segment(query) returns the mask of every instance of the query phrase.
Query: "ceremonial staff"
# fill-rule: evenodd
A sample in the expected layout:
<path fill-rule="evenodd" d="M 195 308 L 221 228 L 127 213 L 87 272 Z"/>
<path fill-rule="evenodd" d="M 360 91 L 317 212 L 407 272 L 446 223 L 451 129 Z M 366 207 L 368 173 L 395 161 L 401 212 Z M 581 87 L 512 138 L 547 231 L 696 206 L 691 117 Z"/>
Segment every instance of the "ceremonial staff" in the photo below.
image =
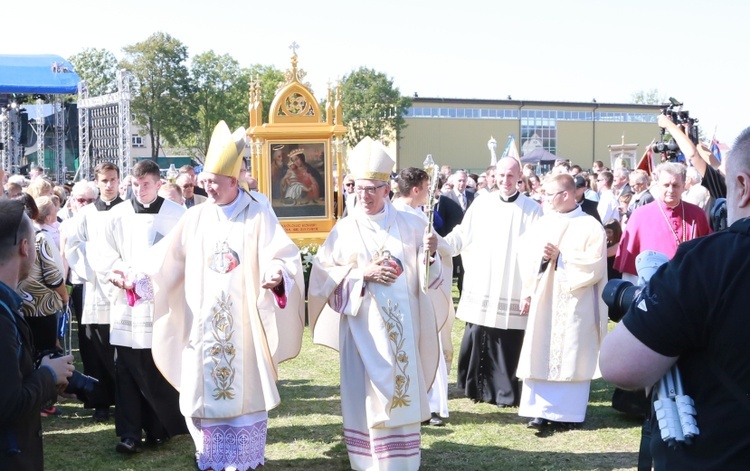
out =
<path fill-rule="evenodd" d="M 424 169 L 428 176 L 429 185 L 428 186 L 429 190 L 427 200 L 424 209 L 428 219 L 427 231 L 432 231 L 434 215 L 435 194 L 437 189 L 437 185 L 439 180 L 439 168 L 432 159 L 432 155 L 429 153 L 423 163 Z M 430 272 L 430 253 L 425 253 L 425 276 L 422 288 L 423 292 L 427 292 L 429 286 Z"/>

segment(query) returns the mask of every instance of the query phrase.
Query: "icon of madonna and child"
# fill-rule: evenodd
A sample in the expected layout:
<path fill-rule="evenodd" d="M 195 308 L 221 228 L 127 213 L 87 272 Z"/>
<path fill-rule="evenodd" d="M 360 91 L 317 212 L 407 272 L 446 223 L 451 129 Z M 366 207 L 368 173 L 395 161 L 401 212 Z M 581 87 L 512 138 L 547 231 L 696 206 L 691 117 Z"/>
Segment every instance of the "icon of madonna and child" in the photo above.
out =
<path fill-rule="evenodd" d="M 325 215 L 325 181 L 323 177 L 326 171 L 324 154 L 325 150 L 325 143 L 307 143 L 305 144 L 277 144 L 271 146 L 271 179 L 272 201 L 273 208 L 278 217 L 313 217 Z"/>

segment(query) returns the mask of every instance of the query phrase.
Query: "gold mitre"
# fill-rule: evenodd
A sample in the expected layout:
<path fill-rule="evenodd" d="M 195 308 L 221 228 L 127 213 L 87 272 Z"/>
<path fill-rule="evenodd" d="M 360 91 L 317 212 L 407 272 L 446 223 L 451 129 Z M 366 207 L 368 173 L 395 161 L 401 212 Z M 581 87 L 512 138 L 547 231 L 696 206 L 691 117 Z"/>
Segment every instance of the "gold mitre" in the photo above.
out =
<path fill-rule="evenodd" d="M 349 152 L 348 165 L 351 176 L 355 179 L 367 179 L 381 181 L 389 181 L 395 162 L 384 145 L 368 137 L 366 137 Z"/>
<path fill-rule="evenodd" d="M 246 130 L 242 127 L 239 128 L 232 134 L 227 124 L 222 120 L 216 126 L 213 132 L 205 160 L 203 171 L 220 175 L 238 178 L 241 167 L 242 154 L 245 147 Z"/>

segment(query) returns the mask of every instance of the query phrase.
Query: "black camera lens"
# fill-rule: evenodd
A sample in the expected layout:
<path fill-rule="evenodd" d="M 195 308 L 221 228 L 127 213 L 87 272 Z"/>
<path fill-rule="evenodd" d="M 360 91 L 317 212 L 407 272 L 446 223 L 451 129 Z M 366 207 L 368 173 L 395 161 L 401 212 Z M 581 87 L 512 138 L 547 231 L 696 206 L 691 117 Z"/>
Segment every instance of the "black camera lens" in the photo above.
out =
<path fill-rule="evenodd" d="M 63 392 L 70 394 L 74 394 L 82 400 L 93 392 L 95 385 L 98 381 L 97 379 L 83 374 L 74 370 L 72 375 L 68 380 L 68 384 Z"/>
<path fill-rule="evenodd" d="M 602 298 L 609 309 L 608 317 L 615 322 L 619 322 L 626 313 L 641 290 L 641 286 L 636 286 L 627 281 L 619 279 L 614 279 L 607 282 L 602 292 Z"/>

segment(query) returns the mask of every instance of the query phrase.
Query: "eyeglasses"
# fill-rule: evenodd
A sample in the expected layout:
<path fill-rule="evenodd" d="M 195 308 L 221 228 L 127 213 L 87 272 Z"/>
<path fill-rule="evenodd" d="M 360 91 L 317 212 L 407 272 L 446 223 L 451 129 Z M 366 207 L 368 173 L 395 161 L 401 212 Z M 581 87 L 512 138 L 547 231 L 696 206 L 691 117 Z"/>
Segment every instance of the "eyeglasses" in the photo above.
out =
<path fill-rule="evenodd" d="M 545 192 L 544 196 L 549 199 L 553 199 L 560 194 L 566 191 L 564 190 L 562 190 L 555 193 L 551 194 Z"/>
<path fill-rule="evenodd" d="M 92 198 L 75 198 L 75 199 L 78 203 L 83 205 L 92 203 L 96 200 Z"/>
<path fill-rule="evenodd" d="M 354 182 L 347 182 L 349 183 L 345 183 L 344 186 L 348 187 L 352 187 L 354 186 Z"/>
<path fill-rule="evenodd" d="M 195 186 L 192 184 L 184 184 L 186 185 L 182 185 L 181 188 L 184 189 L 192 188 Z"/>
<path fill-rule="evenodd" d="M 358 193 L 365 193 L 369 195 L 374 195 L 378 189 L 383 187 L 387 185 L 384 183 L 382 184 L 377 186 L 359 187 L 355 187 L 355 191 Z"/>

